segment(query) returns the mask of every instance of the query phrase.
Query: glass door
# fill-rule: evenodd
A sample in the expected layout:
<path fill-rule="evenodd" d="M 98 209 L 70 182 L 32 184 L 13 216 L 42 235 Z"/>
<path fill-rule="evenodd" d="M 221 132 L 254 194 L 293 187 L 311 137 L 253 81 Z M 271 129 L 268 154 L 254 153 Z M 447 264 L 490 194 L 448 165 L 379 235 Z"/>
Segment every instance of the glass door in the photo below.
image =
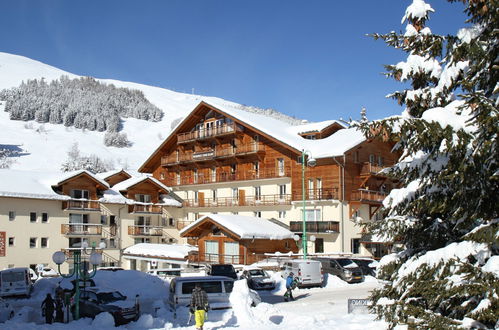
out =
<path fill-rule="evenodd" d="M 219 242 L 217 241 L 205 241 L 205 261 L 214 262 L 219 262 Z"/>
<path fill-rule="evenodd" d="M 224 242 L 224 262 L 227 263 L 235 264 L 239 264 L 239 243 L 237 242 Z"/>

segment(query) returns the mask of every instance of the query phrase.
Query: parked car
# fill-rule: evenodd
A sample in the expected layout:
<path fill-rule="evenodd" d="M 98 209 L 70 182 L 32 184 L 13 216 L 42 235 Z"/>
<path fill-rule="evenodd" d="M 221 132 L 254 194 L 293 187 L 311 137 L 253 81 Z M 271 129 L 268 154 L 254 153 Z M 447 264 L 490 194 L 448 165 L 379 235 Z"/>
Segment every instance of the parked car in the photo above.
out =
<path fill-rule="evenodd" d="M 113 317 L 116 325 L 125 324 L 129 322 L 138 320 L 140 314 L 140 310 L 137 295 L 134 301 L 130 301 L 118 291 L 108 290 L 92 287 L 93 288 L 88 288 L 83 292 L 80 293 L 80 302 L 79 306 L 80 316 L 93 318 L 104 311 L 110 313 Z M 72 311 L 74 314 L 74 303 L 72 306 Z"/>
<path fill-rule="evenodd" d="M 298 287 L 302 287 L 323 286 L 323 273 L 321 262 L 319 261 L 307 259 L 308 260 L 300 259 L 292 259 L 294 260 L 285 261 L 281 267 L 281 276 L 286 279 L 290 272 L 294 272 L 294 276 L 298 281 Z"/>
<path fill-rule="evenodd" d="M 364 275 L 368 275 L 376 277 L 376 276 L 378 261 L 375 260 L 370 258 L 351 258 L 351 260 L 355 262 L 361 269 Z"/>
<path fill-rule="evenodd" d="M 40 276 L 43 277 L 58 277 L 59 275 L 56 271 L 49 267 L 43 267 L 39 273 Z"/>
<path fill-rule="evenodd" d="M 348 258 L 324 258 L 321 257 L 313 259 L 320 261 L 322 263 L 322 267 L 324 271 L 332 275 L 335 275 L 347 282 L 350 283 L 362 282 L 364 280 L 364 276 L 360 267 L 354 262 Z"/>
<path fill-rule="evenodd" d="M 180 268 L 169 268 L 167 269 L 153 269 L 148 271 L 147 273 L 153 275 L 157 276 L 161 278 L 168 278 L 180 276 L 182 271 Z"/>
<path fill-rule="evenodd" d="M 234 283 L 234 279 L 223 276 L 198 276 L 194 277 L 175 277 L 170 283 L 170 290 L 168 300 L 170 307 L 175 314 L 178 308 L 188 307 L 190 303 L 192 292 L 196 283 L 200 284 L 203 290 L 207 293 L 210 306 L 211 309 L 218 309 L 231 308 L 231 304 L 229 300 L 229 296 L 232 291 Z M 252 305 L 255 306 L 261 302 L 261 298 L 256 291 L 250 289 L 250 297 L 252 300 Z"/>
<path fill-rule="evenodd" d="M 110 271 L 114 272 L 124 270 L 124 268 L 120 267 L 110 266 L 108 267 L 98 267 L 97 270 L 100 271 Z M 88 271 L 91 272 L 92 272 L 92 270 Z"/>
<path fill-rule="evenodd" d="M 236 271 L 233 265 L 229 264 L 215 264 L 211 265 L 207 266 L 206 274 L 212 276 L 226 276 L 234 279 L 237 280 L 238 278 Z"/>
<path fill-rule="evenodd" d="M 15 313 L 14 314 L 14 310 L 11 304 L 5 300 L 1 298 L 0 299 L 0 322 L 4 322 L 14 317 Z"/>
<path fill-rule="evenodd" d="M 243 270 L 241 277 L 243 279 L 247 279 L 248 287 L 255 290 L 266 289 L 270 290 L 275 289 L 275 281 L 271 279 L 270 275 L 264 270 L 259 268 L 252 268 Z"/>
<path fill-rule="evenodd" d="M 22 267 L 18 268 L 12 268 L 4 270 L 0 272 L 0 297 L 9 296 L 30 296 L 33 286 L 31 278 L 30 268 L 26 267 Z"/>

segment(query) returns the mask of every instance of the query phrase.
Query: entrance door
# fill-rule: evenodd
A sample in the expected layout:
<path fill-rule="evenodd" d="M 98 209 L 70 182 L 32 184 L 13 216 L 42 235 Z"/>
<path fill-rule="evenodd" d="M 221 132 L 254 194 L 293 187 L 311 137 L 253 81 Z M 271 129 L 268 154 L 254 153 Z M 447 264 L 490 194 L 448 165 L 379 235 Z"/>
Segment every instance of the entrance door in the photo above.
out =
<path fill-rule="evenodd" d="M 324 251 L 324 239 L 322 238 L 316 238 L 315 243 L 315 253 L 323 253 Z"/>
<path fill-rule="evenodd" d="M 205 261 L 218 263 L 219 261 L 219 242 L 217 241 L 205 241 Z"/>
<path fill-rule="evenodd" d="M 227 263 L 235 264 L 239 264 L 239 243 L 237 242 L 225 242 L 224 245 L 224 262 Z"/>

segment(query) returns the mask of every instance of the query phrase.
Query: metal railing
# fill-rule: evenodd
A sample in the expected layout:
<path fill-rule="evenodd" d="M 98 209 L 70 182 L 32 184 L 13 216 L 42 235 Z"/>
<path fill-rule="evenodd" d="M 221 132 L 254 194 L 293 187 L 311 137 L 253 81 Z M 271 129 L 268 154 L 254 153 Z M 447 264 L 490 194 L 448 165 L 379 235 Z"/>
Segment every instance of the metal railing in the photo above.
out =
<path fill-rule="evenodd" d="M 61 234 L 66 235 L 84 236 L 91 235 L 101 235 L 102 233 L 102 225 L 98 224 L 73 223 L 69 223 L 67 224 L 61 224 Z"/>
<path fill-rule="evenodd" d="M 305 199 L 308 200 L 324 200 L 339 199 L 339 197 L 338 188 L 320 188 L 318 189 L 309 189 L 305 191 Z M 293 196 L 293 201 L 302 200 L 303 197 L 301 193 L 298 193 Z"/>
<path fill-rule="evenodd" d="M 62 209 L 65 210 L 96 210 L 96 211 L 100 210 L 100 206 L 99 201 L 85 200 L 69 200 L 67 201 L 63 201 L 62 204 Z"/>
<path fill-rule="evenodd" d="M 163 236 L 163 227 L 159 226 L 136 225 L 129 225 L 128 228 L 128 234 L 132 236 Z"/>
<path fill-rule="evenodd" d="M 351 196 L 351 200 L 356 201 L 361 201 L 376 202 L 380 203 L 384 200 L 387 195 L 387 193 L 386 192 L 376 191 L 364 189 L 359 189 L 356 191 L 352 191 Z"/>
<path fill-rule="evenodd" d="M 238 132 L 242 132 L 244 128 L 234 123 L 232 124 L 226 124 L 219 126 L 211 128 L 206 128 L 200 129 L 190 132 L 183 133 L 177 134 L 177 139 L 178 143 L 182 143 L 214 137 L 231 134 Z"/>
<path fill-rule="evenodd" d="M 306 231 L 310 233 L 329 233 L 333 232 L 338 234 L 340 230 L 339 227 L 339 222 L 335 221 L 306 221 Z M 290 221 L 290 231 L 295 232 L 303 232 L 303 221 Z"/>
<path fill-rule="evenodd" d="M 244 198 L 240 197 L 219 197 L 214 199 L 210 198 L 198 199 L 199 200 L 191 199 L 184 200 L 183 207 L 219 207 L 242 206 L 258 206 L 281 205 L 291 205 L 291 194 L 285 194 L 281 195 L 279 194 L 274 195 L 246 196 Z"/>

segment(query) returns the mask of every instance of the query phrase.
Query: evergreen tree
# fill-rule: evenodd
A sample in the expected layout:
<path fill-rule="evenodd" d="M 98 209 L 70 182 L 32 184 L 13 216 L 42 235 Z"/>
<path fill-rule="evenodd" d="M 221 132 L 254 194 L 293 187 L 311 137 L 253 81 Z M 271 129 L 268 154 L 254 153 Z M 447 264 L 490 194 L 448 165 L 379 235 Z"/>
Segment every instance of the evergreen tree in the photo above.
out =
<path fill-rule="evenodd" d="M 374 39 L 383 39 L 388 45 L 409 53 L 406 61 L 386 66 L 387 76 L 409 83 L 410 87 L 390 95 L 406 108 L 402 115 L 360 125 L 368 137 L 396 141 L 395 149 L 401 154 L 399 162 L 387 173 L 402 186 L 393 190 L 384 202 L 386 218 L 368 225 L 369 232 L 399 244 L 401 251 L 382 258 L 378 275 L 387 281 L 383 288 L 374 291 L 371 297 L 374 310 L 392 326 L 402 323 L 411 324 L 418 328 L 446 329 L 456 327 L 497 327 L 499 304 L 499 235 L 498 202 L 499 181 L 497 136 L 498 132 L 498 33 L 498 2 L 493 0 L 463 0 L 470 26 L 459 30 L 457 35 L 441 36 L 433 34 L 426 24 L 433 8 L 422 0 L 413 0 L 401 22 L 407 21 L 406 33 L 373 34 Z"/>

